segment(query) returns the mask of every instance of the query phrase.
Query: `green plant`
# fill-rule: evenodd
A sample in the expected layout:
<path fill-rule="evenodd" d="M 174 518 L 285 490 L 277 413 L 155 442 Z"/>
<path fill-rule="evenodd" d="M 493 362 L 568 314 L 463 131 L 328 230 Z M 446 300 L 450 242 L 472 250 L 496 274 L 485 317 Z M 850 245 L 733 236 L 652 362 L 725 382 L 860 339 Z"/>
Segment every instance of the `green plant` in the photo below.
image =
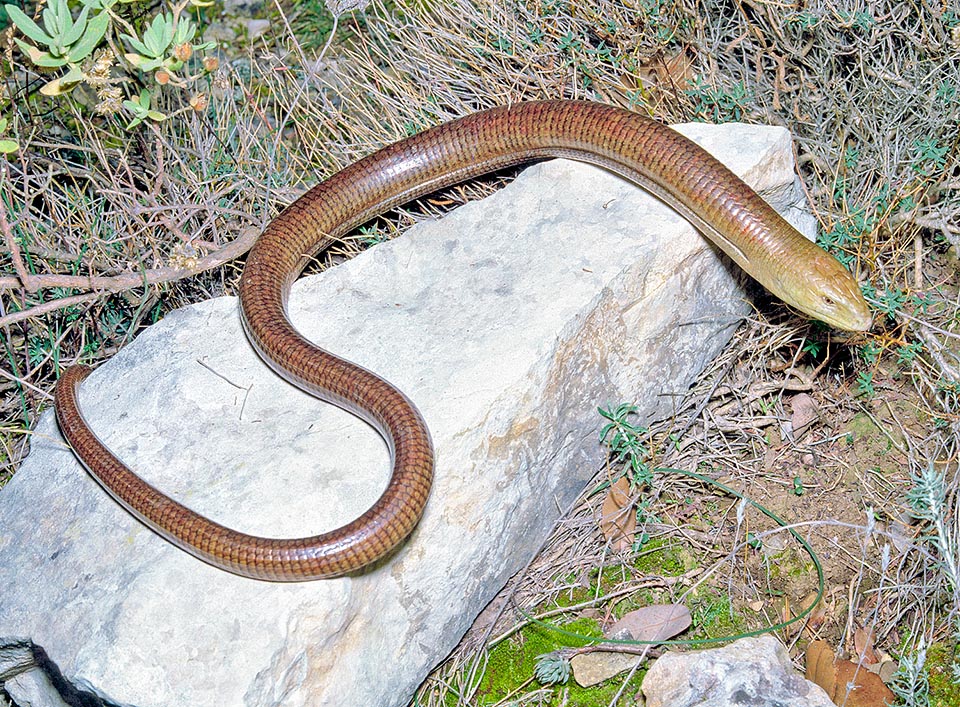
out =
<path fill-rule="evenodd" d="M 649 451 L 641 440 L 641 436 L 646 434 L 646 429 L 633 423 L 629 418 L 637 414 L 637 406 L 624 403 L 611 410 L 598 408 L 599 414 L 609 421 L 600 430 L 600 441 L 608 446 L 616 461 L 628 463 L 633 474 L 632 480 L 633 484 L 646 484 L 650 479 L 651 473 L 645 461 L 649 455 Z"/>
<path fill-rule="evenodd" d="M 181 16 L 179 12 L 168 12 L 156 15 L 143 34 L 142 39 L 126 33 L 120 35 L 135 51 L 124 55 L 131 65 L 144 72 L 155 72 L 155 79 L 162 84 L 177 80 L 174 74 L 182 69 L 195 52 L 213 48 L 213 43 L 194 44 L 193 40 L 197 31 L 197 25 L 187 17 Z"/>
<path fill-rule="evenodd" d="M 874 341 L 870 341 L 860 346 L 858 351 L 864 362 L 868 365 L 872 365 L 876 363 L 883 351 L 882 347 Z"/>
<path fill-rule="evenodd" d="M 960 539 L 953 533 L 949 510 L 950 506 L 945 475 L 934 468 L 931 464 L 919 473 L 911 476 L 913 486 L 906 495 L 913 516 L 930 524 L 933 531 L 924 538 L 938 551 L 944 574 L 952 586 L 955 599 L 960 601 Z"/>
<path fill-rule="evenodd" d="M 896 350 L 896 359 L 898 364 L 911 364 L 916 358 L 924 349 L 924 344 L 919 341 L 898 346 Z"/>
<path fill-rule="evenodd" d="M 823 343 L 820 341 L 806 339 L 801 349 L 803 352 L 809 354 L 812 358 L 817 358 L 821 355 Z"/>
<path fill-rule="evenodd" d="M 686 95 L 692 98 L 695 104 L 694 108 L 699 118 L 703 120 L 711 120 L 715 122 L 738 121 L 742 119 L 746 111 L 747 104 L 751 102 L 751 95 L 744 82 L 740 81 L 735 83 L 727 89 L 715 87 L 705 82 L 702 76 L 698 74 L 690 81 L 691 87 L 685 91 Z"/>
<path fill-rule="evenodd" d="M 570 676 L 571 666 L 569 659 L 564 655 L 563 651 L 555 651 L 538 656 L 534 672 L 534 676 L 540 683 L 545 685 L 556 684 L 564 684 L 568 681 Z"/>
<path fill-rule="evenodd" d="M 19 145 L 17 141 L 6 138 L 0 137 L 0 150 L 0 154 L 6 154 L 11 153 L 19 149 Z M 7 127 L 8 123 L 7 118 L 0 118 L 0 135 L 1 137 Z"/>
<path fill-rule="evenodd" d="M 134 119 L 127 125 L 127 129 L 134 127 L 147 119 L 153 120 L 158 122 L 163 120 L 167 117 L 161 112 L 151 109 L 151 94 L 148 89 L 143 89 L 140 93 L 138 100 L 124 100 L 123 105 L 134 115 Z"/>
<path fill-rule="evenodd" d="M 74 21 L 66 0 L 52 0 L 42 12 L 43 28 L 39 26 L 18 7 L 12 4 L 6 6 L 8 14 L 20 32 L 33 41 L 34 45 L 15 38 L 18 45 L 36 66 L 44 68 L 68 68 L 67 73 L 45 84 L 40 90 L 44 95 L 56 95 L 69 91 L 84 78 L 79 64 L 91 55 L 105 35 L 109 25 L 110 17 L 104 8 L 91 3 L 84 6 Z M 92 8 L 100 10 L 94 16 L 90 17 Z"/>
<path fill-rule="evenodd" d="M 926 666 L 926 650 L 922 637 L 916 650 L 900 657 L 898 668 L 890 686 L 905 707 L 929 707 L 929 681 Z"/>
<path fill-rule="evenodd" d="M 947 146 L 941 146 L 937 144 L 936 138 L 930 137 L 916 139 L 913 143 L 914 157 L 913 168 L 919 175 L 926 176 L 942 173 L 946 166 L 946 160 L 951 148 Z"/>
<path fill-rule="evenodd" d="M 873 397 L 876 391 L 873 382 L 873 372 L 869 371 L 860 371 L 857 378 L 857 384 L 858 394 L 867 396 L 868 397 Z"/>

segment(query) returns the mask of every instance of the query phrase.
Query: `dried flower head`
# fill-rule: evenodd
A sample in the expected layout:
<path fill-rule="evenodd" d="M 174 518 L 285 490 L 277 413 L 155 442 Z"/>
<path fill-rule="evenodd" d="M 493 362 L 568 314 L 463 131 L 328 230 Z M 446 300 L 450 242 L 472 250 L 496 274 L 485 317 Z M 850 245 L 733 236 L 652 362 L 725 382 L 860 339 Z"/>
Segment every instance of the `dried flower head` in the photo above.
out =
<path fill-rule="evenodd" d="M 92 87 L 97 88 L 108 86 L 113 80 L 110 72 L 114 62 L 113 53 L 106 49 L 101 49 L 96 52 L 93 58 L 87 65 L 83 75 L 86 83 Z"/>
<path fill-rule="evenodd" d="M 203 59 L 202 63 L 203 67 L 207 72 L 211 72 L 216 71 L 219 65 L 218 59 L 212 56 L 208 56 Z"/>
<path fill-rule="evenodd" d="M 168 261 L 170 266 L 179 270 L 195 270 L 199 261 L 199 255 L 196 248 L 191 244 L 182 242 L 174 246 Z"/>
<path fill-rule="evenodd" d="M 219 91 L 226 91 L 230 86 L 230 77 L 228 71 L 222 69 L 217 71 L 214 75 L 212 83 L 213 88 Z"/>
<path fill-rule="evenodd" d="M 120 112 L 122 105 L 122 92 L 120 88 L 116 86 L 105 86 L 97 89 L 97 94 L 101 101 L 95 106 L 94 110 L 97 114 L 104 115 L 112 115 Z"/>

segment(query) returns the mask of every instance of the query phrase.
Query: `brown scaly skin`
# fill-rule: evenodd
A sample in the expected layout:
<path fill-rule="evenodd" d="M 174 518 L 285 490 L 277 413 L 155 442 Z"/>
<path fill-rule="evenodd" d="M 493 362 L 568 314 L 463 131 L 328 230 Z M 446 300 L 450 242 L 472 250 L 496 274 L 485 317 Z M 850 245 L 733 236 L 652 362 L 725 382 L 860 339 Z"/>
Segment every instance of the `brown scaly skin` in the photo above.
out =
<path fill-rule="evenodd" d="M 142 481 L 99 442 L 82 418 L 76 399 L 76 386 L 90 370 L 79 366 L 66 370 L 58 383 L 55 407 L 62 432 L 90 472 L 130 512 L 171 542 L 219 568 L 252 578 L 276 581 L 298 581 L 343 575 L 360 569 L 387 555 L 405 539 L 418 523 L 428 498 L 433 474 L 433 451 L 427 427 L 414 405 L 398 390 L 374 374 L 318 348 L 298 335 L 285 314 L 289 289 L 309 258 L 336 239 L 379 213 L 433 191 L 503 167 L 553 157 L 566 157 L 599 165 L 638 184 L 681 213 L 760 283 L 792 306 L 835 327 L 855 331 L 868 330 L 872 319 L 855 280 L 837 261 L 799 234 L 739 178 L 688 139 L 648 118 L 613 107 L 577 101 L 547 101 L 487 110 L 440 126 L 390 146 L 354 164 L 307 192 L 272 221 L 249 254 L 241 284 L 241 311 L 247 335 L 268 364 L 289 381 L 368 420 L 383 436 L 392 451 L 393 473 L 387 489 L 373 507 L 349 525 L 315 537 L 295 539 L 261 539 L 222 527 L 182 506 Z"/>

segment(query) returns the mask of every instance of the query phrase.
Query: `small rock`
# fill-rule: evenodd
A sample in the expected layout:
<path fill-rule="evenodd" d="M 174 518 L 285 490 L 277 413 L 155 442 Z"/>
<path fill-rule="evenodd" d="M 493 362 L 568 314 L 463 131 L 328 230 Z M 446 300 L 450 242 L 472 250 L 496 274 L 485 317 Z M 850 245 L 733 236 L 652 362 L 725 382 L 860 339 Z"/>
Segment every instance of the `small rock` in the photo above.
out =
<path fill-rule="evenodd" d="M 248 39 L 255 39 L 261 36 L 267 32 L 271 25 L 271 21 L 264 19 L 251 19 L 245 23 Z"/>
<path fill-rule="evenodd" d="M 754 638 L 744 638 L 722 648 L 684 653 L 668 652 L 654 663 L 644 678 L 642 689 L 649 707 L 728 707 L 732 705 L 749 705 L 753 707 L 835 707 L 823 689 L 802 677 L 794 668 L 784 646 L 771 635 Z"/>
<path fill-rule="evenodd" d="M 265 0 L 224 0 L 223 9 L 223 15 L 230 17 L 249 17 L 262 15 L 265 7 Z"/>
<path fill-rule="evenodd" d="M 805 393 L 799 393 L 791 399 L 792 414 L 790 422 L 793 434 L 795 438 L 800 436 L 819 416 L 819 410 L 817 404 L 811 396 Z"/>
<path fill-rule="evenodd" d="M 644 658 L 635 654 L 615 652 L 598 651 L 574 656 L 571 660 L 571 665 L 576 682 L 582 687 L 589 687 L 600 683 L 623 672 L 633 668 Z"/>
<path fill-rule="evenodd" d="M 225 22 L 216 22 L 209 25 L 203 33 L 203 40 L 206 42 L 229 43 L 235 41 L 237 37 L 237 33 Z"/>

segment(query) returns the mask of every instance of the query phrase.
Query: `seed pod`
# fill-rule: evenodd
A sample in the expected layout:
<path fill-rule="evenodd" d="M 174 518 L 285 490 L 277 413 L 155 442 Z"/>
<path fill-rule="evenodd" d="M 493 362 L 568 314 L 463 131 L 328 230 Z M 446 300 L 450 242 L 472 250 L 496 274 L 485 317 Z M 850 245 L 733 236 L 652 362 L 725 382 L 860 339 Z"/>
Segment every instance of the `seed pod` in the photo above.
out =
<path fill-rule="evenodd" d="M 187 62 L 191 57 L 193 53 L 193 47 L 188 41 L 175 46 L 173 52 L 175 57 L 182 62 Z"/>
<path fill-rule="evenodd" d="M 200 92 L 192 97 L 189 102 L 191 106 L 195 111 L 200 112 L 206 109 L 209 103 L 207 95 Z"/>

